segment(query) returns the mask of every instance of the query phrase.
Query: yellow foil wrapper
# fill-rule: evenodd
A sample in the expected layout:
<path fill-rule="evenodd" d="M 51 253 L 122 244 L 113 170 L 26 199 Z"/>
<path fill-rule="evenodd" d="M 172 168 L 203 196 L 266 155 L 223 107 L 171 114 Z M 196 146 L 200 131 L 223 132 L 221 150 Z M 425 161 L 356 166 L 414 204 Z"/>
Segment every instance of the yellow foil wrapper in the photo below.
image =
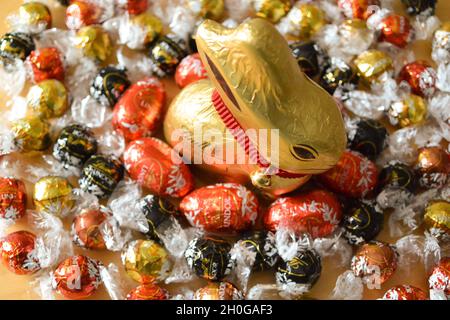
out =
<path fill-rule="evenodd" d="M 326 24 L 325 15 L 323 11 L 318 7 L 312 4 L 300 3 L 293 7 L 291 11 L 286 18 L 281 21 L 279 25 L 281 32 L 294 36 L 301 40 L 308 40 L 314 35 Z"/>
<path fill-rule="evenodd" d="M 144 41 L 144 45 L 148 45 L 155 41 L 161 34 L 163 30 L 163 26 L 161 20 L 155 16 L 147 12 L 138 15 L 131 18 L 131 23 L 139 26 L 145 30 L 146 36 Z"/>
<path fill-rule="evenodd" d="M 35 185 L 34 188 L 33 200 L 37 210 L 59 216 L 65 216 L 70 212 L 73 207 L 75 202 L 72 196 L 72 187 L 68 180 L 62 177 L 52 176 L 42 177 Z"/>
<path fill-rule="evenodd" d="M 434 235 L 439 239 L 442 239 L 446 241 L 450 240 L 450 202 L 443 200 L 437 200 L 429 203 L 425 210 L 424 221 L 427 227 L 431 232 Z"/>
<path fill-rule="evenodd" d="M 64 115 L 68 108 L 68 94 L 64 84 L 57 80 L 52 79 L 50 80 L 45 80 L 30 88 L 27 98 L 27 105 L 36 115 L 47 119 Z"/>
<path fill-rule="evenodd" d="M 96 60 L 100 62 L 105 62 L 111 54 L 112 50 L 112 46 L 110 38 L 108 34 L 102 27 L 98 26 L 87 26 L 80 29 L 77 33 L 75 40 L 75 46 L 82 49 L 85 56 Z"/>
<path fill-rule="evenodd" d="M 370 83 L 376 81 L 379 76 L 393 67 L 393 62 L 391 58 L 385 53 L 381 51 L 375 49 L 366 51 L 359 55 L 354 61 L 354 63 L 357 69 L 359 76 L 366 81 Z"/>
<path fill-rule="evenodd" d="M 166 250 L 162 246 L 151 240 L 136 240 L 130 242 L 126 247 L 122 253 L 122 262 L 128 275 L 134 280 L 143 284 L 146 284 L 162 280 L 166 278 L 170 270 L 171 264 Z"/>
<path fill-rule="evenodd" d="M 427 116 L 427 104 L 425 100 L 421 97 L 413 94 L 409 94 L 403 101 L 394 103 L 391 105 L 388 111 L 389 116 L 393 125 L 397 125 L 397 124 L 401 127 L 406 127 L 412 125 L 419 124 L 425 121 Z"/>
<path fill-rule="evenodd" d="M 16 143 L 21 150 L 26 152 L 33 151 L 41 151 L 47 149 L 51 143 L 49 132 L 50 127 L 48 122 L 44 119 L 34 116 L 29 116 L 25 118 L 15 121 L 12 125 L 11 129 L 14 134 Z"/>
<path fill-rule="evenodd" d="M 44 26 L 46 30 L 51 27 L 52 20 L 51 14 L 47 6 L 39 2 L 29 2 L 22 4 L 19 8 L 19 19 L 25 23 L 31 26 Z"/>
<path fill-rule="evenodd" d="M 291 0 L 254 0 L 254 5 L 256 12 L 256 16 L 267 19 L 273 23 L 277 23 L 280 19 L 287 15 L 291 8 Z"/>
<path fill-rule="evenodd" d="M 188 5 L 191 10 L 196 13 L 201 17 L 209 19 L 218 20 L 222 18 L 224 14 L 225 10 L 224 0 L 188 0 Z"/>

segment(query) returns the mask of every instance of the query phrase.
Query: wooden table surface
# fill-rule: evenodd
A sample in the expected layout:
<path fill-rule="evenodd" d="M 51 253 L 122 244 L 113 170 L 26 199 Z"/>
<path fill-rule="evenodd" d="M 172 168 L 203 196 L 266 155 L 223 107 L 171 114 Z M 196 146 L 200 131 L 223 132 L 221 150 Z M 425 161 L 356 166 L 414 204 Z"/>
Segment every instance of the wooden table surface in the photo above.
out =
<path fill-rule="evenodd" d="M 29 284 L 33 280 L 33 276 L 20 276 L 10 273 L 4 266 L 0 264 L 0 299 L 37 299 L 39 298 L 33 290 L 33 286 Z M 427 277 L 424 268 L 420 265 L 415 265 L 409 274 L 404 272 L 398 272 L 378 290 L 371 290 L 365 289 L 364 299 L 374 299 L 382 297 L 385 291 L 394 285 L 403 284 L 409 284 L 427 290 Z M 331 261 L 324 259 L 322 274 L 319 280 L 312 290 L 309 296 L 317 299 L 327 299 L 335 285 L 336 277 L 343 272 L 347 268 L 339 268 Z M 106 264 L 110 262 L 116 263 L 120 269 L 127 288 L 130 289 L 137 285 L 123 272 L 118 253 L 77 250 L 89 256 L 100 260 Z M 429 41 L 417 41 L 414 45 L 414 50 L 417 58 L 430 61 L 431 45 Z M 5 21 L 5 17 L 10 13 L 18 8 L 22 1 L 16 0 L 9 0 L 7 1 L 2 1 L 2 10 L 0 10 L 0 21 Z M 444 0 L 438 0 L 437 15 L 442 21 L 450 20 L 450 1 Z M 253 276 L 250 284 L 261 283 L 269 283 L 273 281 L 273 273 L 258 273 Z M 54 26 L 64 28 L 63 17 L 64 13 L 63 8 L 53 9 Z M 176 95 L 178 91 L 174 83 L 169 80 L 164 80 L 168 90 L 169 102 Z M 389 242 L 394 242 L 398 239 L 391 239 L 386 226 L 377 239 Z M 91 297 L 91 299 L 109 299 L 103 287 L 101 287 L 96 294 Z M 28 229 L 25 218 L 11 228 L 11 231 Z M 206 283 L 202 280 L 199 280 L 191 284 L 192 289 L 198 288 Z M 404 12 L 400 0 L 396 0 L 395 8 L 397 12 Z M 4 33 L 8 30 L 5 22 L 0 24 L 0 34 Z M 171 293 L 177 292 L 178 286 L 170 286 L 168 288 Z M 32 192 L 32 187 L 28 186 L 27 189 L 29 196 Z M 0 96 L 0 103 L 4 104 L 6 100 Z M 62 297 L 55 295 L 59 299 Z"/>

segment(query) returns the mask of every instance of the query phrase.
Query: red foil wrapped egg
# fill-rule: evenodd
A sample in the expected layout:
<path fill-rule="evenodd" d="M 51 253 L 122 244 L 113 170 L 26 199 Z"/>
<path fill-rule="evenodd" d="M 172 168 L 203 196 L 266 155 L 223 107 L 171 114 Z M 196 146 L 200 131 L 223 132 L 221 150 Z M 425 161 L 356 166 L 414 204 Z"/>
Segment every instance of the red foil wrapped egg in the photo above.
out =
<path fill-rule="evenodd" d="M 324 237 L 330 234 L 336 229 L 342 218 L 342 211 L 340 203 L 336 196 L 329 192 L 322 190 L 314 190 L 297 196 L 280 198 L 271 204 L 263 221 L 267 230 L 274 231 L 279 227 L 287 227 L 298 233 L 308 233 L 314 238 Z"/>
<path fill-rule="evenodd" d="M 450 257 L 445 257 L 440 260 L 438 265 L 434 268 L 430 276 L 428 281 L 430 290 L 434 290 L 441 291 L 446 295 L 447 299 L 450 299 Z"/>
<path fill-rule="evenodd" d="M 341 9 L 346 17 L 353 19 L 361 19 L 365 20 L 369 17 L 375 12 L 374 9 L 375 6 L 380 7 L 380 0 L 337 0 L 338 5 Z"/>
<path fill-rule="evenodd" d="M 379 27 L 380 30 L 379 41 L 382 41 L 390 43 L 398 47 L 403 48 L 407 46 L 412 40 L 413 36 L 413 29 L 410 23 L 408 18 L 404 16 L 395 14 L 391 14 L 384 18 L 382 20 Z"/>
<path fill-rule="evenodd" d="M 101 250 L 106 249 L 105 241 L 102 234 L 101 230 L 101 226 L 107 219 L 109 214 L 107 208 L 103 207 L 98 208 L 100 209 L 85 209 L 79 214 L 75 217 L 72 225 L 72 229 L 74 236 L 74 243 L 81 247 L 89 249 Z"/>
<path fill-rule="evenodd" d="M 202 79 L 207 79 L 207 73 L 199 54 L 195 53 L 186 57 L 181 61 L 176 70 L 175 76 L 175 80 L 177 84 L 180 88 L 183 88 L 190 84 Z"/>
<path fill-rule="evenodd" d="M 60 81 L 64 81 L 64 68 L 60 53 L 58 49 L 51 47 L 43 48 L 32 51 L 28 59 L 29 59 L 32 68 L 34 81 L 38 83 L 45 80 L 51 79 L 55 79 Z"/>
<path fill-rule="evenodd" d="M 55 271 L 53 272 L 52 283 L 53 289 L 57 290 L 58 292 L 68 299 L 77 300 L 86 298 L 94 294 L 102 281 L 101 279 L 99 265 L 100 267 L 100 262 L 85 256 L 77 255 L 68 258 L 59 264 Z"/>
<path fill-rule="evenodd" d="M 240 184 L 230 183 L 212 185 L 200 188 L 192 192 L 183 199 L 180 204 L 180 209 L 192 225 L 203 229 L 209 232 L 226 233 L 232 233 L 242 231 L 247 229 L 254 225 L 258 216 L 258 211 L 259 207 L 257 197 L 250 191 Z"/>
<path fill-rule="evenodd" d="M 185 196 L 194 186 L 193 178 L 187 165 L 183 163 L 183 159 L 168 145 L 164 142 L 155 138 L 141 138 L 130 143 L 127 147 L 124 154 L 124 165 L 131 178 L 153 193 L 160 196 L 168 196 L 177 198 Z"/>
<path fill-rule="evenodd" d="M 400 72 L 397 79 L 398 83 L 405 82 L 410 86 L 413 93 L 422 97 L 429 97 L 435 92 L 436 88 L 436 83 L 437 75 L 435 71 L 426 61 L 418 60 L 405 65 Z"/>
<path fill-rule="evenodd" d="M 166 300 L 170 297 L 169 296 L 168 292 L 164 289 L 155 284 L 145 284 L 137 287 L 131 290 L 127 295 L 126 300 Z"/>
<path fill-rule="evenodd" d="M 78 1 L 72 1 L 70 5 L 66 8 L 66 24 L 67 28 L 73 30 L 77 30 L 85 26 L 91 25 L 99 23 L 100 15 L 101 14 L 100 9 L 96 6 L 92 2 L 84 0 Z"/>
<path fill-rule="evenodd" d="M 23 182 L 17 179 L 11 178 L 6 178 L 0 177 L 0 218 L 5 219 L 12 220 L 16 220 L 24 216 L 26 212 L 27 199 L 25 186 Z"/>
<path fill-rule="evenodd" d="M 358 198 L 362 198 L 376 187 L 378 180 L 378 171 L 376 165 L 366 157 L 357 152 L 346 150 L 334 168 L 318 176 L 318 179 L 326 186 L 332 190 L 350 197 Z"/>
<path fill-rule="evenodd" d="M 113 115 L 113 126 L 118 131 L 128 140 L 133 140 L 151 135 L 157 127 L 161 118 L 166 98 L 166 92 L 164 86 L 157 78 L 150 77 L 137 82 L 130 86 L 117 103 L 114 108 Z"/>
<path fill-rule="evenodd" d="M 148 10 L 148 0 L 127 0 L 126 3 L 126 8 L 129 14 L 136 15 L 140 14 Z"/>
<path fill-rule="evenodd" d="M 19 275 L 31 274 L 37 272 L 40 268 L 39 262 L 35 255 L 35 247 L 36 237 L 33 233 L 26 231 L 18 231 L 9 234 L 0 240 L 0 257 L 6 267 L 12 272 Z"/>
<path fill-rule="evenodd" d="M 428 300 L 427 294 L 422 290 L 419 288 L 413 286 L 407 285 L 399 285 L 392 288 L 387 291 L 386 292 L 383 297 L 383 300 Z"/>

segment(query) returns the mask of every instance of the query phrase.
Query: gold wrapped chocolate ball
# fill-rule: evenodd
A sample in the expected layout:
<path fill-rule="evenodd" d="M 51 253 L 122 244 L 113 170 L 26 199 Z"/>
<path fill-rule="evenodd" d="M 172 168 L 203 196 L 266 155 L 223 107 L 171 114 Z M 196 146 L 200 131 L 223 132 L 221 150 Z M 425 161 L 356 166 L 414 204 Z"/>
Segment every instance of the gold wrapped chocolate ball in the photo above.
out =
<path fill-rule="evenodd" d="M 171 267 L 171 263 L 167 251 L 160 245 L 154 241 L 150 240 L 135 240 L 127 244 L 123 251 L 121 256 L 123 264 L 128 275 L 134 280 L 143 284 L 146 284 L 163 280 L 167 277 Z"/>
<path fill-rule="evenodd" d="M 423 123 L 425 121 L 427 114 L 427 105 L 425 101 L 422 97 L 413 94 L 409 94 L 403 101 L 393 103 L 390 107 L 388 111 L 389 118 L 392 125 L 397 125 L 401 127 L 406 127 L 412 125 Z"/>
<path fill-rule="evenodd" d="M 112 47 L 111 40 L 108 34 L 102 27 L 98 26 L 87 26 L 82 28 L 77 32 L 75 40 L 75 46 L 82 49 L 84 55 L 101 63 L 105 62 L 108 58 L 112 51 Z"/>
<path fill-rule="evenodd" d="M 163 26 L 161 20 L 155 16 L 147 12 L 140 14 L 131 18 L 131 24 L 137 26 L 145 31 L 145 37 L 143 45 L 147 46 L 153 43 L 161 34 L 163 30 Z"/>
<path fill-rule="evenodd" d="M 357 69 L 359 76 L 366 81 L 370 83 L 376 81 L 378 77 L 388 70 L 392 69 L 393 65 L 393 60 L 384 52 L 374 49 L 363 52 L 353 61 Z"/>
<path fill-rule="evenodd" d="M 433 39 L 432 48 L 432 57 L 435 62 L 440 63 L 446 63 L 446 64 L 450 63 L 450 21 L 442 23 L 442 25 L 435 31 Z"/>
<path fill-rule="evenodd" d="M 326 23 L 325 14 L 322 9 L 317 6 L 312 4 L 302 3 L 298 3 L 292 9 L 286 20 L 280 21 L 280 29 L 285 33 L 289 34 L 302 40 L 308 40 L 320 30 Z"/>
<path fill-rule="evenodd" d="M 194 12 L 200 17 L 215 20 L 220 20 L 224 14 L 225 10 L 224 0 L 188 0 L 187 3 L 190 9 Z"/>
<path fill-rule="evenodd" d="M 241 291 L 235 287 L 232 283 L 223 281 L 221 282 L 210 282 L 205 286 L 197 290 L 194 294 L 193 300 L 213 300 L 217 301 L 236 300 L 243 300 L 244 297 Z"/>
<path fill-rule="evenodd" d="M 424 222 L 427 228 L 433 236 L 440 240 L 444 242 L 450 241 L 450 202 L 443 200 L 434 200 L 436 201 L 431 201 L 425 209 L 424 218 Z"/>
<path fill-rule="evenodd" d="M 75 202 L 72 196 L 72 187 L 68 180 L 62 177 L 52 176 L 42 177 L 34 186 L 33 200 L 37 210 L 59 216 L 65 216 L 70 212 L 73 207 Z"/>
<path fill-rule="evenodd" d="M 256 0 L 253 4 L 256 12 L 256 16 L 267 19 L 273 23 L 277 23 L 280 19 L 287 15 L 291 8 L 291 0 Z"/>
<path fill-rule="evenodd" d="M 64 84 L 59 81 L 54 79 L 45 80 L 31 87 L 27 97 L 27 105 L 36 115 L 46 119 L 63 116 L 68 108 L 68 94 Z"/>
<path fill-rule="evenodd" d="M 42 31 L 51 28 L 52 22 L 52 17 L 50 11 L 48 7 L 42 3 L 32 1 L 34 2 L 28 2 L 21 5 L 19 9 L 19 18 L 21 22 L 25 23 L 33 29 L 37 31 Z"/>
<path fill-rule="evenodd" d="M 13 133 L 15 138 L 14 140 L 16 144 L 21 150 L 26 152 L 35 151 L 42 151 L 48 148 L 51 142 L 49 131 L 50 127 L 49 123 L 44 119 L 34 116 L 28 116 L 28 117 L 15 121 L 12 125 L 11 129 Z"/>

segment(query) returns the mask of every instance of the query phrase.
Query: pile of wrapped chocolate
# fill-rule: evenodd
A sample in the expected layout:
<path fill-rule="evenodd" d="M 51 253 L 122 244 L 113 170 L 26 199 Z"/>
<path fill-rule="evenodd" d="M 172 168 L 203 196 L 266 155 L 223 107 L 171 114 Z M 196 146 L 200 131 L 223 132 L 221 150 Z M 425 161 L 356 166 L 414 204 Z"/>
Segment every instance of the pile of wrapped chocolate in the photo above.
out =
<path fill-rule="evenodd" d="M 44 299 L 94 297 L 102 285 L 112 299 L 160 300 L 165 299 L 229 300 L 248 299 L 315 299 L 309 292 L 323 274 L 324 260 L 348 270 L 332 279 L 334 288 L 328 294 L 329 299 L 362 299 L 367 290 L 378 289 L 397 272 L 407 273 L 423 267 L 428 289 L 401 282 L 386 291 L 380 299 L 403 300 L 450 299 L 450 93 L 450 24 L 436 17 L 436 0 L 401 0 L 405 15 L 395 12 L 392 0 L 75 0 L 26 1 L 8 16 L 9 32 L 0 37 L 0 86 L 9 99 L 0 109 L 0 259 L 9 272 L 30 277 L 30 286 Z M 415 58 L 413 44 L 422 40 L 432 41 L 432 64 Z M 121 263 L 104 263 L 91 257 L 95 251 L 110 251 L 121 257 Z M 57 13 L 65 16 L 65 29 L 53 28 Z M 390 243 L 377 239 L 382 230 L 392 239 Z M 17 223 L 27 226 L 26 230 L 10 232 Z M 255 281 L 262 273 L 267 281 Z"/>

